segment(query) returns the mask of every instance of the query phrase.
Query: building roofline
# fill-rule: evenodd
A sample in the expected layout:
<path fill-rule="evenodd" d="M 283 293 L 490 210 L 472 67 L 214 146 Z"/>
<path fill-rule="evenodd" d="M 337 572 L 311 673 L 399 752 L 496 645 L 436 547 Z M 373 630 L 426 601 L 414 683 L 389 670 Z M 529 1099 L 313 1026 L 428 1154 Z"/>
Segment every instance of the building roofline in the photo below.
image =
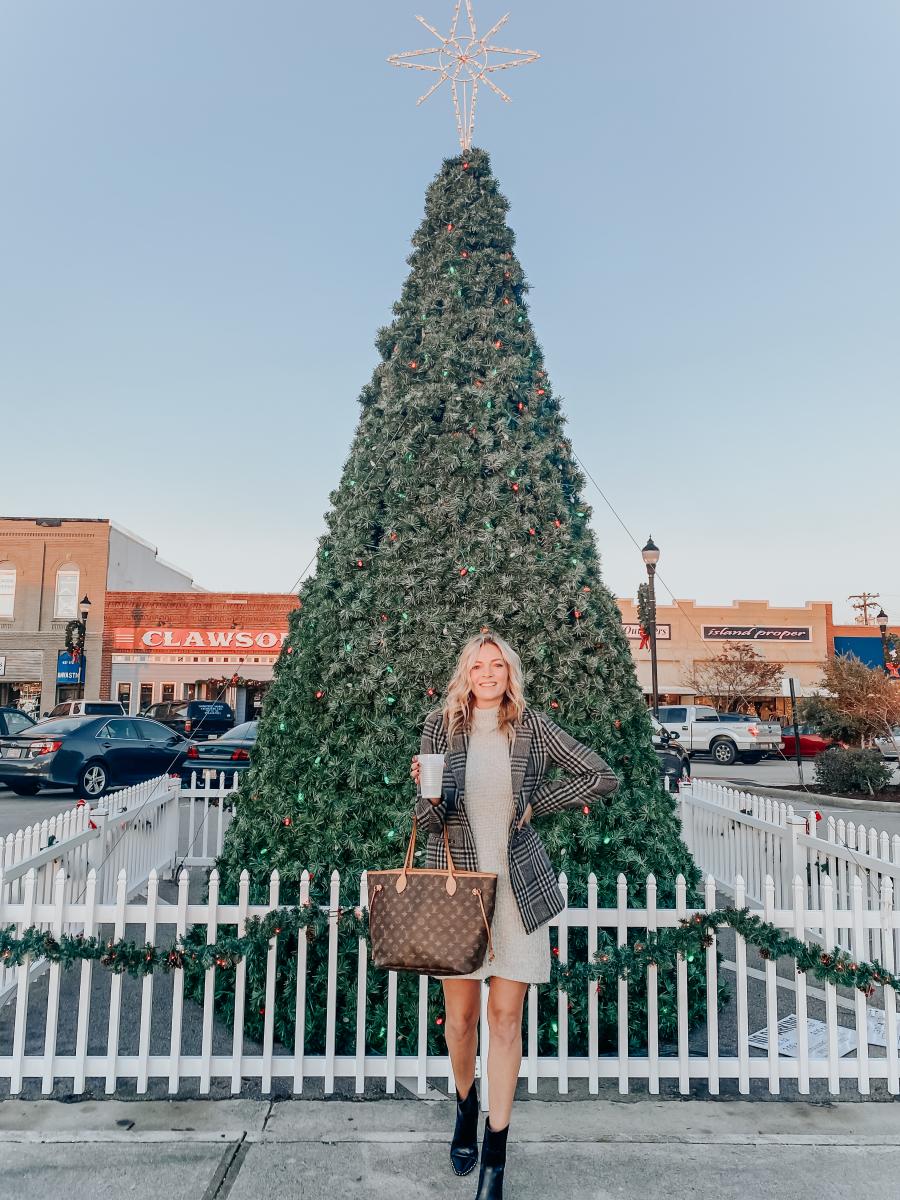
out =
<path fill-rule="evenodd" d="M 152 550 L 158 564 L 166 568 L 177 572 L 194 583 L 193 573 L 160 557 L 158 547 L 126 527 L 114 521 L 109 521 L 110 527 L 124 536 L 142 545 L 146 548 Z"/>
<path fill-rule="evenodd" d="M 18 521 L 53 525 L 65 523 L 100 523 L 112 525 L 108 518 L 88 517 L 60 517 L 38 516 L 0 516 L 0 521 Z"/>
<path fill-rule="evenodd" d="M 818 606 L 828 606 L 834 602 L 828 600 L 808 600 L 802 605 L 778 604 L 769 600 L 757 599 L 742 599 L 734 600 L 728 603 L 699 603 L 695 600 L 679 598 L 674 600 L 666 601 L 657 598 L 657 608 L 673 608 L 681 606 L 689 606 L 695 609 L 736 609 L 743 605 L 749 605 L 762 606 L 769 610 L 808 612 Z M 631 597 L 620 597 L 619 600 L 635 604 L 635 600 Z"/>

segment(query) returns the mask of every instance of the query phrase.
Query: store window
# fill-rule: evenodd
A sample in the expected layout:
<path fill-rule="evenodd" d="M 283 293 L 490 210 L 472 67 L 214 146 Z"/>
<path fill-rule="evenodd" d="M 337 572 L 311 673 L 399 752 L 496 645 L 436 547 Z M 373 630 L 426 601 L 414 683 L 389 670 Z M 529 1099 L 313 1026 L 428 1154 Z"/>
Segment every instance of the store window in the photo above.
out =
<path fill-rule="evenodd" d="M 14 615 L 16 580 L 16 569 L 3 566 L 0 570 L 0 619 L 12 619 Z"/>
<path fill-rule="evenodd" d="M 141 683 L 139 696 L 140 694 L 139 712 L 142 712 L 152 704 L 153 700 L 153 685 L 150 683 Z"/>
<path fill-rule="evenodd" d="M 117 686 L 117 699 L 123 706 L 126 713 L 130 713 L 131 691 L 132 686 L 130 682 L 119 682 Z"/>
<path fill-rule="evenodd" d="M 66 619 L 74 619 L 78 617 L 78 598 L 80 571 L 76 568 L 66 567 L 57 570 L 54 612 L 55 618 Z"/>
<path fill-rule="evenodd" d="M 163 683 L 161 686 L 161 694 L 160 698 L 162 702 L 167 702 L 172 703 L 175 699 L 175 683 Z"/>
<path fill-rule="evenodd" d="M 182 700 L 195 700 L 197 688 L 195 683 L 184 683 L 182 686 Z"/>

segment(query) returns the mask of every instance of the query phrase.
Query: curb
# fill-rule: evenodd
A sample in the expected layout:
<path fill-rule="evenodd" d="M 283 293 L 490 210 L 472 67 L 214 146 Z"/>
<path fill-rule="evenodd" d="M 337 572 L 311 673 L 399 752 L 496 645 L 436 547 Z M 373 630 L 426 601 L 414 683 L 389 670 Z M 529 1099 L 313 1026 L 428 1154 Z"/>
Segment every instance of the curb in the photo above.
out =
<path fill-rule="evenodd" d="M 728 787 L 770 798 L 784 800 L 790 802 L 799 801 L 809 804 L 812 809 L 821 806 L 841 808 L 854 808 L 864 811 L 900 813 L 900 801 L 896 800 L 877 801 L 812 793 L 775 785 L 760 785 L 749 783 L 733 784 L 729 782 Z"/>

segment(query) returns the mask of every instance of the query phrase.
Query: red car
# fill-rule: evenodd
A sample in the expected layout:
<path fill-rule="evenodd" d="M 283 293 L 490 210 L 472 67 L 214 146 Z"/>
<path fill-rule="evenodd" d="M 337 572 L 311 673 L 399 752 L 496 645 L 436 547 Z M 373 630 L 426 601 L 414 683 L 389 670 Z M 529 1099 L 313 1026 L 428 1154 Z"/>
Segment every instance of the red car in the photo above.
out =
<path fill-rule="evenodd" d="M 836 743 L 832 739 L 824 737 L 808 726 L 801 724 L 798 728 L 801 757 L 812 757 L 816 756 Z M 782 727 L 783 753 L 788 758 L 795 757 L 795 742 L 794 729 L 792 725 L 786 725 Z"/>

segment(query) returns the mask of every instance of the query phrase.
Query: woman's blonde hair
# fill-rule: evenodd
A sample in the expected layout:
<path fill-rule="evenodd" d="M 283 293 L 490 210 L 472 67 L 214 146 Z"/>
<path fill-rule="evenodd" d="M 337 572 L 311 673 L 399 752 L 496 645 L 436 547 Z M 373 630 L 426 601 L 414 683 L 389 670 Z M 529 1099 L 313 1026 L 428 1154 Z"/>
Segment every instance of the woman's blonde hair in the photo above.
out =
<path fill-rule="evenodd" d="M 470 680 L 470 671 L 484 645 L 493 645 L 497 647 L 507 667 L 508 674 L 507 687 L 499 708 L 498 717 L 498 726 L 512 741 L 514 724 L 524 715 L 525 707 L 521 661 L 515 650 L 501 637 L 488 631 L 484 631 L 466 641 L 459 655 L 453 675 L 448 685 L 443 710 L 443 724 L 449 738 L 469 729 L 472 721 L 473 695 Z"/>

